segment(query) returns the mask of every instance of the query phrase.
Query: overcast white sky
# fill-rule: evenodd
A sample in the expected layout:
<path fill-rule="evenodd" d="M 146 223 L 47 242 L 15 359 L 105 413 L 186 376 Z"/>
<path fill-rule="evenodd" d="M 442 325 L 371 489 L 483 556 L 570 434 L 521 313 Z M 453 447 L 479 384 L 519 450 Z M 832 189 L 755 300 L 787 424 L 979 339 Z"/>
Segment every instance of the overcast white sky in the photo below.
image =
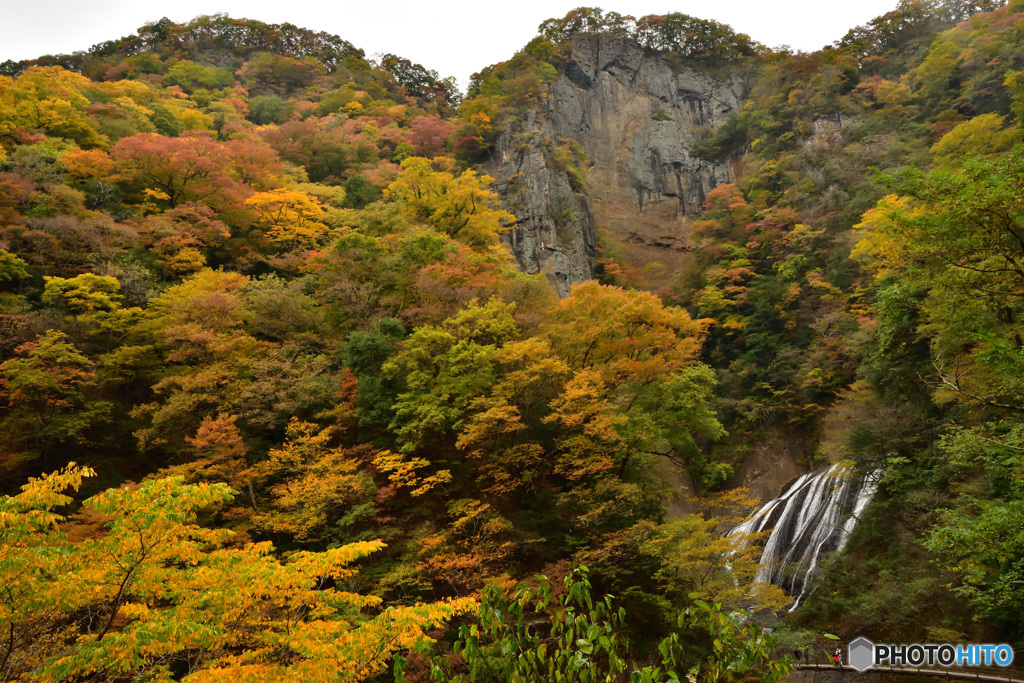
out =
<path fill-rule="evenodd" d="M 861 0 L 857 2 L 830 2 L 819 0 L 615 0 L 603 2 L 580 0 L 361 0 L 327 0 L 173 0 L 164 3 L 145 0 L 0 0 L 0 61 L 84 50 L 99 42 L 133 33 L 139 26 L 166 16 L 179 23 L 199 15 L 225 12 L 234 17 L 252 18 L 271 23 L 290 22 L 299 26 L 338 34 L 372 55 L 391 51 L 436 70 L 443 76 L 454 75 L 464 87 L 470 75 L 485 66 L 506 59 L 535 36 L 537 26 L 547 18 L 562 16 L 575 6 L 592 5 L 636 16 L 676 11 L 721 21 L 765 44 L 812 51 L 843 36 L 848 29 L 894 8 L 898 0 Z"/>

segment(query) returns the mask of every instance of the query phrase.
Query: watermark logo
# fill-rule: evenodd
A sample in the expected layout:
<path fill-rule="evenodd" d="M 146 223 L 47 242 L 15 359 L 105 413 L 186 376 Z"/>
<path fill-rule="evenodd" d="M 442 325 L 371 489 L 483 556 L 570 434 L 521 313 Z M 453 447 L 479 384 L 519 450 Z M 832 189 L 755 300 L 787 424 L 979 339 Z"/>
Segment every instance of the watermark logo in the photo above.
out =
<path fill-rule="evenodd" d="M 872 666 L 874 662 L 874 644 L 870 641 L 863 637 L 860 637 L 849 643 L 848 648 L 848 661 L 850 665 L 858 671 L 863 672 Z"/>
<path fill-rule="evenodd" d="M 848 643 L 848 663 L 856 670 L 862 672 L 872 667 L 887 664 L 893 666 L 939 666 L 943 667 L 956 666 L 1008 666 L 1013 662 L 1014 652 L 1010 646 L 1005 644 L 996 645 L 988 644 L 977 645 L 927 644 L 894 645 L 875 644 L 862 636 Z"/>

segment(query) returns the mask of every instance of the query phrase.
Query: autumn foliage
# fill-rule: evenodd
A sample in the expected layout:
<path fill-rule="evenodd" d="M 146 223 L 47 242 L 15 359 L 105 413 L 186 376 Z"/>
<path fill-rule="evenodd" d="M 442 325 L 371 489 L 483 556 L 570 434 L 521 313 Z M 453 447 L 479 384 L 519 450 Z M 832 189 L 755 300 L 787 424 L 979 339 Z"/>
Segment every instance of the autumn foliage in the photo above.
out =
<path fill-rule="evenodd" d="M 881 475 L 878 512 L 864 511 L 855 552 L 836 553 L 807 605 L 779 631 L 798 646 L 833 620 L 854 632 L 866 623 L 903 642 L 926 642 L 921 613 L 889 610 L 887 580 L 940 601 L 941 637 L 1020 633 L 1022 389 L 1022 211 L 1020 2 L 911 1 L 812 55 L 769 50 L 723 25 L 676 13 L 636 18 L 584 7 L 542 24 L 539 35 L 511 59 L 475 73 L 464 97 L 451 80 L 393 53 L 374 60 L 338 36 L 217 15 L 178 25 L 165 19 L 85 52 L 0 65 L 0 564 L 0 679 L 32 681 L 320 681 L 553 679 L 569 671 L 578 680 L 667 680 L 778 680 L 786 671 L 761 630 L 730 616 L 744 606 L 766 621 L 782 615 L 791 597 L 756 580 L 762 535 L 727 535 L 757 502 L 737 486 L 762 466 L 747 459 L 785 453 L 794 468 L 809 470 L 840 454 Z M 685 148 L 696 164 L 730 173 L 679 214 L 680 268 L 627 263 L 608 234 L 598 244 L 596 279 L 556 286 L 542 273 L 524 273 L 509 247 L 523 236 L 516 221 L 533 210 L 498 192 L 499 150 L 535 144 L 582 202 L 590 193 L 583 145 L 541 131 L 578 59 L 580 41 L 634 41 L 684 80 L 693 68 L 745 88 L 742 102 L 717 129 L 695 123 Z"/>
<path fill-rule="evenodd" d="M 393 671 L 394 655 L 422 649 L 450 619 L 469 619 L 484 585 L 505 586 L 546 565 L 608 553 L 625 534 L 663 534 L 662 473 L 689 467 L 700 478 L 708 466 L 698 444 L 725 434 L 711 407 L 714 377 L 698 357 L 709 324 L 647 292 L 582 282 L 561 302 L 544 276 L 522 274 L 502 240 L 517 221 L 492 188 L 493 178 L 464 163 L 487 154 L 504 114 L 481 99 L 457 113 L 455 92 L 433 73 L 392 54 L 374 66 L 350 50 L 328 64 L 324 47 L 296 56 L 246 52 L 244 31 L 273 29 L 252 23 L 197 20 L 193 26 L 149 26 L 140 41 L 184 40 L 240 58 L 235 71 L 153 49 L 84 68 L 91 76 L 43 65 L 0 80 L 0 288 L 0 325 L 11 334 L 0 349 L 0 422 L 10 436 L 0 446 L 0 467 L 13 478 L 53 472 L 0 499 L 2 516 L 3 678 L 44 680 L 368 680 Z M 701 595 L 738 600 L 724 584 Z M 297 46 L 311 36 L 288 34 Z"/>

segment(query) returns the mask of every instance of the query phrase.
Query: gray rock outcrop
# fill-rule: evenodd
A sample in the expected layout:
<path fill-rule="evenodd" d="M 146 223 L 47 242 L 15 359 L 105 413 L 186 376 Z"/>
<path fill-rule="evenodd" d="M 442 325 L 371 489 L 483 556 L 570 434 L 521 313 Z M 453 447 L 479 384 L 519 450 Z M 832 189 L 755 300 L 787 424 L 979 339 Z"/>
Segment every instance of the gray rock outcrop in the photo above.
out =
<path fill-rule="evenodd" d="M 677 267 L 688 247 L 688 225 L 699 212 L 707 192 L 733 177 L 727 162 L 699 160 L 689 153 L 703 131 L 713 129 L 740 110 L 745 88 L 740 75 L 715 76 L 675 65 L 663 55 L 647 51 L 631 41 L 605 35 L 586 35 L 573 40 L 573 56 L 556 79 L 548 85 L 540 103 L 498 137 L 493 160 L 484 169 L 497 179 L 497 190 L 518 219 L 518 226 L 505 237 L 525 272 L 545 272 L 564 297 L 571 285 L 593 277 L 598 231 L 605 231 L 622 257 L 638 268 L 656 261 L 670 269 Z M 553 150 L 576 142 L 589 160 L 584 182 L 561 162 Z"/>

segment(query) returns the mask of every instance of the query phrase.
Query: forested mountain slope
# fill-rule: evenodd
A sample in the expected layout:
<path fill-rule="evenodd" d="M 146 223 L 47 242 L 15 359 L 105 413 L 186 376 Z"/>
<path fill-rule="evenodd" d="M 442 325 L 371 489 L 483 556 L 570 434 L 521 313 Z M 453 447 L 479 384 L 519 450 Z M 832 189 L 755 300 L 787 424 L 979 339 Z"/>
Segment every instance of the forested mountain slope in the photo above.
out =
<path fill-rule="evenodd" d="M 636 19 L 585 7 L 545 23 L 522 52 L 477 74 L 464 97 L 435 72 L 391 54 L 374 61 L 338 36 L 216 15 L 179 25 L 163 20 L 86 52 L 0 65 L 0 466 L 7 496 L 0 499 L 0 675 L 6 680 L 513 680 L 513 669 L 548 681 L 556 668 L 609 680 L 668 680 L 671 669 L 703 678 L 777 680 L 786 670 L 756 626 L 728 616 L 736 607 L 754 608 L 786 649 L 815 646 L 822 632 L 918 642 L 1024 638 L 1022 366 L 1024 123 L 1024 3 L 908 2 L 813 55 L 771 50 L 717 23 L 677 14 Z M 755 579 L 758 537 L 723 536 L 755 503 L 737 485 L 766 441 L 783 439 L 803 472 L 846 457 L 880 476 L 879 491 L 844 551 L 830 558 L 809 599 L 787 617 L 788 595 Z M 683 506 L 668 507 L 682 478 L 695 483 Z"/>

